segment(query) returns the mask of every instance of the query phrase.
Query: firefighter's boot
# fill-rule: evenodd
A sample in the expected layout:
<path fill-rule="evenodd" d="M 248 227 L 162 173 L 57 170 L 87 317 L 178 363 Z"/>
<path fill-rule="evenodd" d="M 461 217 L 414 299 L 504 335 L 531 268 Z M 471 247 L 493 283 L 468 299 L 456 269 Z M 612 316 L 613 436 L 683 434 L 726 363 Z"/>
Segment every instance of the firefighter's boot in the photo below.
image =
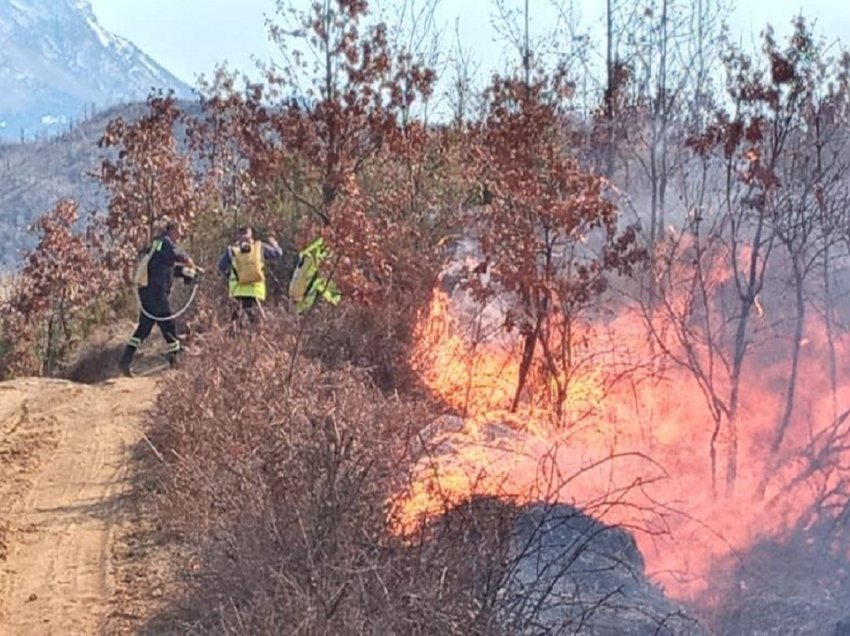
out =
<path fill-rule="evenodd" d="M 125 376 L 132 377 L 133 374 L 131 368 L 131 364 L 141 342 L 137 337 L 131 337 L 130 340 L 126 346 L 118 363 L 119 368 Z"/>

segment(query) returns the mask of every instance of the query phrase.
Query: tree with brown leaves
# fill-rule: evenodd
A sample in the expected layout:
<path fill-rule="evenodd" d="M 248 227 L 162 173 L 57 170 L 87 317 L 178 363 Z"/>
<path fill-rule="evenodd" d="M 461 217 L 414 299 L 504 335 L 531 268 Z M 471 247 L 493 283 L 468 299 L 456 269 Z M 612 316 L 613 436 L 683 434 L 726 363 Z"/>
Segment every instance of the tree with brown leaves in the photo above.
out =
<path fill-rule="evenodd" d="M 147 101 L 149 112 L 137 121 L 129 122 L 121 118 L 111 120 L 98 144 L 101 148 L 118 148 L 117 156 L 103 159 L 99 179 L 109 194 L 106 224 L 111 240 L 110 256 L 117 268 L 126 268 L 144 250 L 148 248 L 160 223 L 166 219 L 176 223 L 185 231 L 196 215 L 196 197 L 193 178 L 188 156 L 181 152 L 175 129 L 181 114 L 175 99 L 170 95 L 152 94 Z"/>
<path fill-rule="evenodd" d="M 578 315 L 607 289 L 607 276 L 630 273 L 643 257 L 634 229 L 619 232 L 617 208 L 602 195 L 602 179 L 582 168 L 567 150 L 567 123 L 560 106 L 572 89 L 562 75 L 535 78 L 531 83 L 511 78 L 495 78 L 489 90 L 489 109 L 475 132 L 474 164 L 478 180 L 483 186 L 481 205 L 472 208 L 469 221 L 480 240 L 481 249 L 491 276 L 490 284 L 474 286 L 479 299 L 506 292 L 516 297 L 515 312 L 508 316 L 507 328 L 517 326 L 524 342 L 515 397 L 511 408 L 517 410 L 539 346 L 544 385 L 554 386 L 552 401 L 559 415 L 567 394 L 573 368 Z"/>
<path fill-rule="evenodd" d="M 39 218 L 32 228 L 40 237 L 37 246 L 26 254 L 24 265 L 4 309 L 3 334 L 9 341 L 9 349 L 5 354 L 6 373 L 36 373 L 51 376 L 79 334 L 78 322 L 83 310 L 94 301 L 101 286 L 98 261 L 99 239 L 94 233 L 80 234 L 73 232 L 79 216 L 76 204 L 68 200 L 61 200 L 51 212 Z"/>

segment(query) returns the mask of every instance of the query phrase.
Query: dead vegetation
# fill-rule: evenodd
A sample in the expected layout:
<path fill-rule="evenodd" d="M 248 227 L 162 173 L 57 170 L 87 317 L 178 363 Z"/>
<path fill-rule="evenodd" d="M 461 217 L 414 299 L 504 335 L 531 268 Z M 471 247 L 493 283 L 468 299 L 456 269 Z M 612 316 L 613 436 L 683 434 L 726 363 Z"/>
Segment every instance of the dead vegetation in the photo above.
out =
<path fill-rule="evenodd" d="M 408 441 L 430 417 L 426 405 L 385 396 L 373 387 L 366 374 L 354 369 L 323 371 L 320 365 L 306 359 L 290 360 L 295 331 L 293 323 L 277 316 L 279 322 L 249 341 L 248 337 L 209 336 L 203 357 L 189 361 L 180 381 L 160 398 L 150 439 L 164 460 L 158 467 L 158 512 L 166 525 L 178 533 L 183 544 L 197 547 L 180 569 L 196 572 L 189 595 L 173 609 L 173 619 L 193 625 L 193 629 L 229 633 L 484 633 L 475 626 L 486 623 L 486 611 L 476 603 L 470 561 L 443 549 L 413 550 L 387 531 L 387 503 L 406 473 Z M 294 365 L 291 383 L 286 379 Z"/>
<path fill-rule="evenodd" d="M 381 391 L 376 382 L 405 375 L 389 366 L 374 379 L 375 367 L 355 368 L 329 348 L 324 361 L 293 353 L 299 336 L 304 351 L 316 351 L 332 325 L 352 331 L 344 317 L 315 316 L 316 326 L 301 330 L 293 316 L 274 310 L 260 332 L 230 335 L 215 326 L 201 336 L 203 354 L 189 358 L 167 384 L 153 413 L 147 441 L 136 450 L 143 459 L 135 479 L 137 522 L 126 524 L 122 543 L 138 558 L 117 575 L 124 582 L 138 577 L 138 586 L 122 586 L 111 626 L 139 633 L 310 634 L 442 634 L 575 633 L 642 633 L 650 624 L 658 634 L 704 633 L 646 581 L 643 560 L 627 532 L 598 523 L 573 507 L 556 505 L 521 507 L 497 497 L 474 497 L 462 503 L 446 503 L 446 514 L 430 521 L 411 537 L 393 532 L 394 498 L 408 486 L 414 462 L 423 459 L 422 434 L 446 409 L 412 391 Z"/>

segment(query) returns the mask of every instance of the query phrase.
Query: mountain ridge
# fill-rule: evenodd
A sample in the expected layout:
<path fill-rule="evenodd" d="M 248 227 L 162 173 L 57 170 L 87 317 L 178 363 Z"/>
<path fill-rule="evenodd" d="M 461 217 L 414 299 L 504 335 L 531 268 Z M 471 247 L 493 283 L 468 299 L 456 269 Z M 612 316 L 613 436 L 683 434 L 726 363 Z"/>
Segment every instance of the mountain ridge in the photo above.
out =
<path fill-rule="evenodd" d="M 178 98 L 190 98 L 193 90 L 127 39 L 111 33 L 100 25 L 89 0 L 0 0 L 0 89 L 3 99 L 0 103 L 0 141 L 21 141 L 43 138 L 64 130 L 87 110 L 104 109 L 120 103 L 142 101 L 154 90 L 172 90 Z"/>

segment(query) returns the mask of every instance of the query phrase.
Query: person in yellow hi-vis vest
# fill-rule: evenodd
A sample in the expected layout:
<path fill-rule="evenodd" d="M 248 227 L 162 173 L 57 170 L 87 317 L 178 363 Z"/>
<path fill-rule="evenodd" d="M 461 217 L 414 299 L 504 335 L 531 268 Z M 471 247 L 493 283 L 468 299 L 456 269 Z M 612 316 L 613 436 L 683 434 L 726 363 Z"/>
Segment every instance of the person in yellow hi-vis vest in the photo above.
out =
<path fill-rule="evenodd" d="M 331 280 L 327 280 L 319 275 L 319 264 L 328 257 L 328 252 L 323 240 L 320 236 L 311 243 L 299 253 L 299 260 L 291 278 L 288 292 L 290 300 L 297 314 L 302 314 L 311 308 L 319 296 L 332 305 L 340 304 L 341 295 L 335 283 Z"/>
<path fill-rule="evenodd" d="M 247 314 L 251 322 L 255 323 L 261 310 L 261 304 L 266 298 L 266 284 L 265 265 L 266 261 L 281 258 L 284 252 L 274 237 L 269 238 L 267 243 L 254 239 L 252 228 L 246 226 L 239 228 L 235 243 L 229 246 L 218 260 L 218 270 L 228 278 L 228 296 L 238 302 L 232 313 L 232 321 L 237 321 L 242 311 Z"/>

